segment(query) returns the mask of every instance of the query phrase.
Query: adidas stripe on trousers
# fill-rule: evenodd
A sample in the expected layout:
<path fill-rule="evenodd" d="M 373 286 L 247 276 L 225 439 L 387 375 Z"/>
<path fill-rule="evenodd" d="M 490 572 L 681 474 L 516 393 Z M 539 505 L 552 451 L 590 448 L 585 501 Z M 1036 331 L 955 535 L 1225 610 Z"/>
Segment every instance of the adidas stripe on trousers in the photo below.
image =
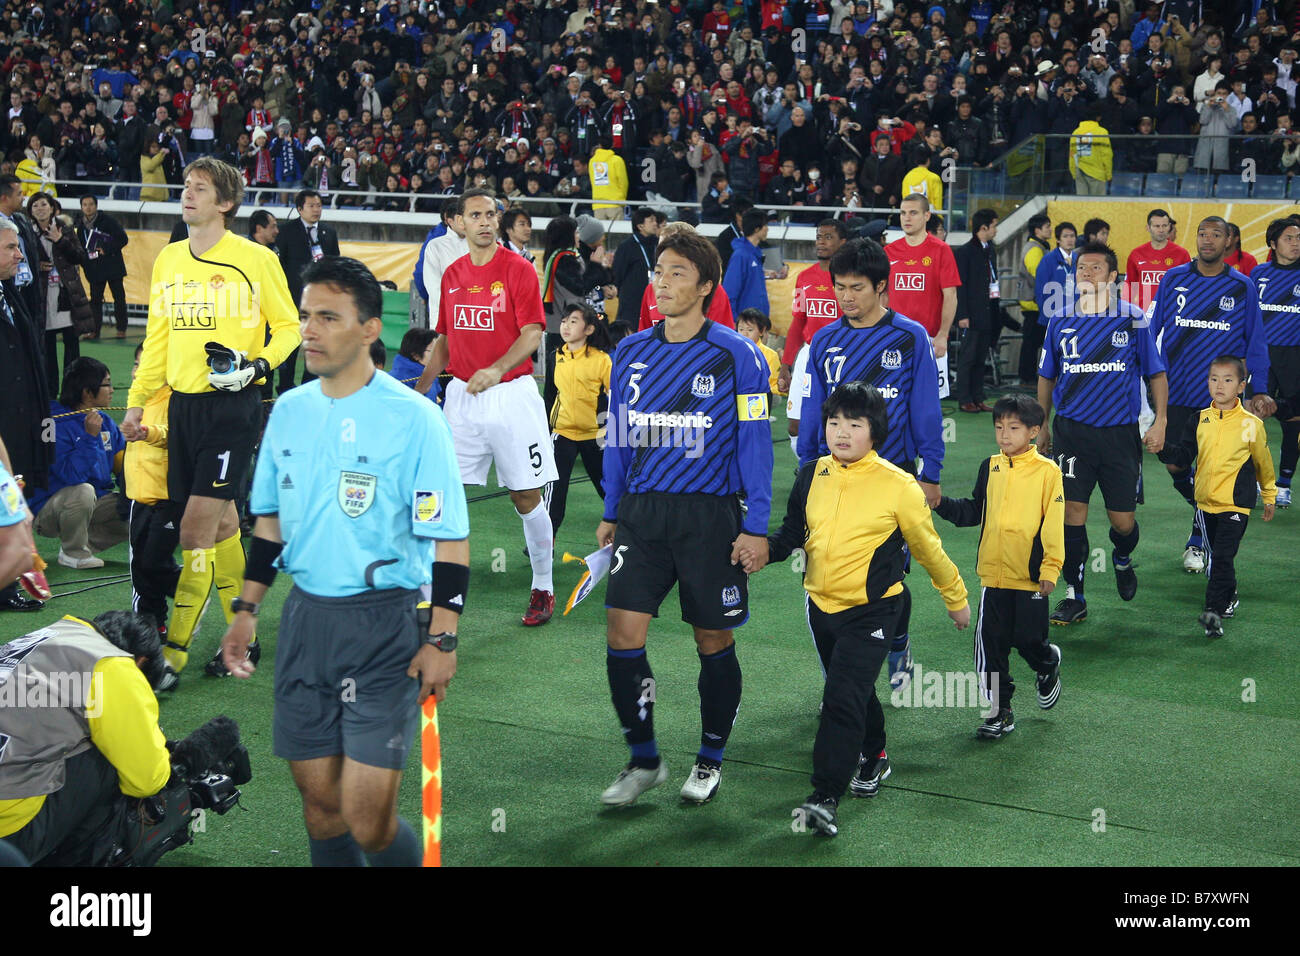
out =
<path fill-rule="evenodd" d="M 1235 573 L 1235 559 L 1248 523 L 1248 516 L 1238 512 L 1209 513 L 1198 509 L 1195 519 L 1202 532 L 1207 561 L 1206 570 L 1208 579 L 1205 602 L 1205 608 L 1222 616 L 1237 590 L 1237 581 Z"/>
<path fill-rule="evenodd" d="M 1056 663 L 1055 654 L 1051 651 L 1048 639 L 1050 608 L 1049 598 L 1033 591 L 983 587 L 974 638 L 975 670 L 978 676 L 982 693 L 991 700 L 990 689 L 996 689 L 997 696 L 995 702 L 999 708 L 1009 708 L 1015 687 L 1009 668 L 1010 651 L 1014 648 L 1036 673 L 1047 671 Z M 996 688 L 991 687 L 996 679 Z"/>
<path fill-rule="evenodd" d="M 839 799 L 844 794 L 857 768 L 859 753 L 877 756 L 885 747 L 884 713 L 874 686 L 891 648 L 902 600 L 896 596 L 833 613 L 823 611 L 809 598 L 807 602 L 808 621 L 825 670 L 823 709 L 814 745 L 812 788 Z"/>

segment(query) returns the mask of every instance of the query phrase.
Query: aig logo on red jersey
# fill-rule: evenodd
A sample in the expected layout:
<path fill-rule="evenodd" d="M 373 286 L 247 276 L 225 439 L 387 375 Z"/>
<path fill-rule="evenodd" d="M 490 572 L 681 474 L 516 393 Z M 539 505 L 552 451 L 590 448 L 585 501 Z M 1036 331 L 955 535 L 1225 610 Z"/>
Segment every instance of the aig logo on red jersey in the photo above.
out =
<path fill-rule="evenodd" d="M 921 292 L 925 291 L 925 273 L 895 273 L 895 291 L 904 291 Z"/>
<path fill-rule="evenodd" d="M 1158 285 L 1166 272 L 1162 271 L 1148 271 L 1144 270 L 1141 274 L 1141 282 L 1143 285 L 1150 286 Z"/>
<path fill-rule="evenodd" d="M 838 305 L 837 300 L 829 299 L 812 298 L 806 300 L 806 315 L 810 318 L 836 318 L 838 314 Z"/>
<path fill-rule="evenodd" d="M 480 306 L 456 304 L 454 308 L 454 328 L 458 330 L 475 331 L 492 331 L 494 327 L 492 308 L 488 306 Z"/>

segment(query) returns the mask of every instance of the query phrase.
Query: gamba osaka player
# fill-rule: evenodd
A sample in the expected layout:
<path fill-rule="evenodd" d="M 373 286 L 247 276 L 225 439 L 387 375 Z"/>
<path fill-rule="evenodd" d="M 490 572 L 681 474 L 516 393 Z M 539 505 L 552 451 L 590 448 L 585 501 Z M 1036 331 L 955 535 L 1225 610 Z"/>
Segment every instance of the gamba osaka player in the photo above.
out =
<path fill-rule="evenodd" d="M 1153 453 L 1164 448 L 1168 387 L 1163 363 L 1141 309 L 1118 296 L 1118 264 L 1116 254 L 1104 244 L 1093 242 L 1078 252 L 1076 264 L 1077 300 L 1050 313 L 1039 363 L 1038 400 L 1049 417 L 1054 404 L 1057 414 L 1050 431 L 1047 419 L 1036 441 L 1041 454 L 1053 453 L 1062 473 L 1065 499 L 1063 576 L 1070 589 L 1051 614 L 1051 623 L 1065 625 L 1082 622 L 1087 616 L 1083 571 L 1089 552 L 1086 524 L 1089 501 L 1094 487 L 1100 487 L 1111 528 L 1112 558 L 1120 598 L 1128 602 L 1136 595 L 1137 581 L 1131 558 L 1140 536 L 1135 516 L 1141 488 L 1143 441 Z M 1145 378 L 1151 382 L 1156 417 L 1143 439 L 1138 428 Z"/>
<path fill-rule="evenodd" d="M 1270 393 L 1279 403 L 1293 409 L 1300 407 L 1300 218 L 1284 218 L 1271 222 L 1266 233 L 1267 243 L 1273 254 L 1273 258 L 1256 266 L 1250 277 L 1257 287 L 1264 330 L 1268 345 L 1270 364 Z M 1300 455 L 1300 421 L 1282 421 L 1281 457 L 1277 481 L 1277 508 L 1288 508 L 1291 502 L 1291 485 Z"/>
<path fill-rule="evenodd" d="M 1218 216 L 1205 218 L 1198 224 L 1196 239 L 1197 257 L 1185 265 L 1172 267 L 1164 276 L 1148 314 L 1152 335 L 1156 336 L 1168 375 L 1169 399 L 1167 435 L 1183 435 L 1189 419 L 1199 414 L 1203 406 L 1210 365 L 1219 356 L 1230 355 L 1245 359 L 1249 378 L 1243 404 L 1253 414 L 1264 419 L 1276 410 L 1276 402 L 1266 394 L 1271 368 L 1255 282 L 1224 262 L 1228 238 L 1227 222 Z M 1196 512 L 1193 468 L 1182 468 L 1162 452 L 1161 458 L 1170 472 L 1175 487 Z M 1191 574 L 1205 571 L 1205 552 L 1201 533 L 1194 521 L 1184 552 L 1183 568 Z"/>
<path fill-rule="evenodd" d="M 547 624 L 554 611 L 552 520 L 542 499 L 542 487 L 558 478 L 545 406 L 530 375 L 545 323 L 538 280 L 533 264 L 498 244 L 498 211 L 495 198 L 489 190 L 470 189 L 461 198 L 462 217 L 470 252 L 452 263 L 442 274 L 440 304 L 431 359 L 416 388 L 426 387 L 445 369 L 453 376 L 446 389 L 444 409 L 453 433 L 461 475 L 466 484 L 486 485 L 489 468 L 495 461 L 499 485 L 506 488 L 522 521 L 532 572 L 530 601 L 522 622 L 526 627 Z"/>
<path fill-rule="evenodd" d="M 848 242 L 830 258 L 829 267 L 842 317 L 813 335 L 808 354 L 808 394 L 802 405 L 797 449 L 801 466 L 828 454 L 822 417 L 822 405 L 839 384 L 858 380 L 875 387 L 885 399 L 889 414 L 889 432 L 876 454 L 917 478 L 931 508 L 941 499 L 940 476 L 944 454 L 937 368 L 927 327 L 885 306 L 883 299 L 892 273 L 887 251 L 869 238 Z M 913 672 L 909 635 L 911 592 L 904 584 L 888 665 L 892 688 L 901 688 Z"/>
<path fill-rule="evenodd" d="M 121 430 L 129 442 L 143 436 L 140 426 L 145 404 L 165 383 L 173 389 L 168 412 L 168 495 L 183 510 L 178 537 L 184 555 L 164 655 L 177 673 L 186 666 L 192 633 L 207 602 L 219 562 L 225 579 L 242 579 L 245 561 L 234 502 L 244 484 L 263 419 L 259 390 L 250 385 L 268 376 L 300 343 L 297 304 L 292 301 L 281 265 L 273 250 L 227 231 L 243 198 L 243 179 L 238 169 L 210 157 L 201 157 L 186 168 L 180 209 L 190 237 L 165 247 L 153 265 L 147 332 Z M 209 667 L 210 673 L 226 674 L 219 653 Z M 228 622 L 234 613 L 223 607 Z"/>
<path fill-rule="evenodd" d="M 604 454 L 605 512 L 596 534 L 600 546 L 614 545 L 607 589 L 607 672 L 612 700 L 631 753 L 630 763 L 601 795 L 606 805 L 627 805 L 668 778 L 668 768 L 659 753 L 654 730 L 655 682 L 645 649 L 650 621 L 676 583 L 684 621 L 692 625 L 700 661 L 699 693 L 702 728 L 698 758 L 680 794 L 686 800 L 703 804 L 717 792 L 723 756 L 741 699 L 741 673 L 732 632 L 748 620 L 746 571 L 737 563 L 741 550 L 766 558 L 774 450 L 768 417 L 769 367 L 754 343 L 707 319 L 705 313 L 721 279 L 721 262 L 713 243 L 696 233 L 684 233 L 661 240 L 652 281 L 663 322 L 623 339 L 614 356 Z"/>

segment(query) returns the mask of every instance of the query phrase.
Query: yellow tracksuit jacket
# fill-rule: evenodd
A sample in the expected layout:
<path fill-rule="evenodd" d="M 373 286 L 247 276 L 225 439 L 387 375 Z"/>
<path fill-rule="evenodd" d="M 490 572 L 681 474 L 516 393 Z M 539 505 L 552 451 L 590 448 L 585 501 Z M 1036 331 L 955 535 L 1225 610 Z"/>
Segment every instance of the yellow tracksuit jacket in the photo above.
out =
<path fill-rule="evenodd" d="M 596 439 L 604 429 L 598 423 L 598 414 L 607 407 L 612 361 L 609 354 L 587 345 L 575 353 L 567 344 L 551 352 L 549 359 L 553 366 L 552 386 L 545 394 L 551 431 L 576 442 Z"/>
<path fill-rule="evenodd" d="M 959 610 L 967 605 L 967 591 L 956 566 L 945 554 L 917 479 L 872 452 L 857 462 L 845 465 L 829 455 L 802 467 L 790 495 L 786 515 L 779 531 L 769 537 L 771 561 L 783 561 L 796 548 L 803 547 L 807 557 L 804 584 L 810 598 L 823 612 L 836 613 L 902 593 L 904 542 L 927 572 L 949 611 Z"/>
<path fill-rule="evenodd" d="M 1263 422 L 1244 408 L 1239 399 L 1233 409 L 1221 410 L 1211 405 L 1189 421 L 1186 432 L 1176 438 L 1176 446 L 1172 451 L 1177 464 L 1187 468 L 1195 460 L 1194 496 L 1199 508 L 1208 513 L 1236 512 L 1248 515 L 1256 501 L 1256 482 L 1264 503 L 1276 503 L 1275 473 Z"/>
<path fill-rule="evenodd" d="M 1057 582 L 1064 559 L 1064 505 L 1062 475 L 1057 464 L 1033 448 L 1012 458 L 999 452 L 981 464 L 971 499 L 943 497 L 935 513 L 959 526 L 982 525 L 976 568 L 984 587 L 1037 592 L 1040 581 Z"/>
<path fill-rule="evenodd" d="M 168 498 L 167 476 L 168 464 L 167 446 L 168 424 L 168 411 L 171 389 L 164 385 L 147 400 L 144 408 L 141 424 L 147 428 L 146 437 L 143 441 L 127 442 L 124 470 L 125 487 L 128 497 L 143 504 L 154 505 Z"/>

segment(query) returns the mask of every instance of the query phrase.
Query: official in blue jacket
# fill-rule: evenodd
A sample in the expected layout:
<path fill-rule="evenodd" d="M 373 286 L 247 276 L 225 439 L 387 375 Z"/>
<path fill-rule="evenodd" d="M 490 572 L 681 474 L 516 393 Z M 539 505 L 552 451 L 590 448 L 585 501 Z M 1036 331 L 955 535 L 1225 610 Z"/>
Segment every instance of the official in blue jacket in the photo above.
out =
<path fill-rule="evenodd" d="M 738 315 L 747 308 L 755 308 L 770 317 L 770 309 L 763 263 L 763 255 L 759 245 L 766 239 L 768 232 L 767 213 L 752 208 L 743 214 L 741 221 L 742 237 L 736 237 L 732 243 L 733 252 L 728 262 L 722 285 L 731 301 L 734 314 Z"/>
<path fill-rule="evenodd" d="M 34 491 L 29 503 L 36 517 L 35 528 L 38 535 L 60 539 L 59 564 L 78 570 L 104 567 L 104 561 L 94 555 L 128 539 L 128 526 L 119 512 L 119 495 L 113 490 L 114 476 L 121 476 L 126 442 L 117 424 L 98 410 L 110 406 L 113 392 L 109 368 L 95 358 L 80 357 L 67 367 L 58 401 L 49 402 L 55 441 L 55 456 L 47 488 Z"/>
<path fill-rule="evenodd" d="M 1055 232 L 1057 248 L 1044 254 L 1035 273 L 1034 299 L 1038 309 L 1038 323 L 1046 328 L 1048 318 L 1047 309 L 1057 314 L 1066 309 L 1073 309 L 1074 300 L 1075 243 L 1077 233 L 1072 223 L 1064 222 L 1057 225 Z"/>

